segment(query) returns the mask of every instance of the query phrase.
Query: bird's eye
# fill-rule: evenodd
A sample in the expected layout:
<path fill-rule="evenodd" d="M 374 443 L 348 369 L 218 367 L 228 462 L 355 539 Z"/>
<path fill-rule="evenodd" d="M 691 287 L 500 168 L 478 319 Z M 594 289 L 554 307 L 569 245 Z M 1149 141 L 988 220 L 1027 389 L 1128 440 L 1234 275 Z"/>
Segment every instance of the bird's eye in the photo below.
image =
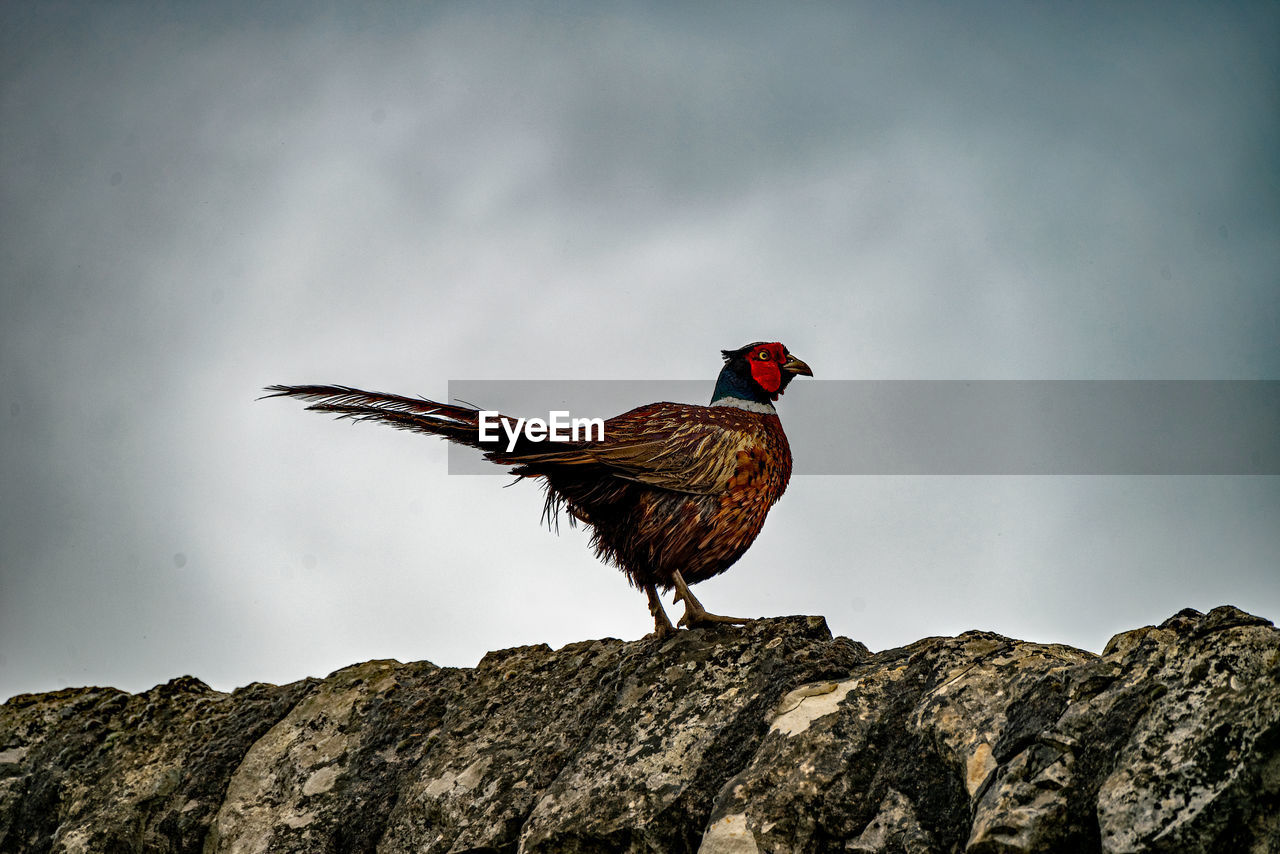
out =
<path fill-rule="evenodd" d="M 760 350 L 757 356 L 758 360 L 766 361 L 770 359 L 770 353 L 766 350 Z"/>

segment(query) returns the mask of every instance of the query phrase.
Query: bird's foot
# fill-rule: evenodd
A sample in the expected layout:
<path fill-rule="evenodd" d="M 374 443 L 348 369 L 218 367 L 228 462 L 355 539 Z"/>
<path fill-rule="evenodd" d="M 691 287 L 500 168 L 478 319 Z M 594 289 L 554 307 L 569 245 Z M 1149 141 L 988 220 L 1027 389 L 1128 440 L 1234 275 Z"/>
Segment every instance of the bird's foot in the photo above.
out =
<path fill-rule="evenodd" d="M 679 632 L 671 622 L 664 611 L 659 607 L 658 611 L 654 613 L 655 627 L 653 634 L 655 638 L 660 640 L 675 636 Z"/>
<path fill-rule="evenodd" d="M 672 580 L 676 590 L 675 601 L 682 601 L 685 606 L 685 612 L 676 625 L 690 628 L 725 624 L 742 625 L 752 621 L 749 619 L 723 616 L 707 612 L 693 594 L 679 572 L 675 571 L 672 575 Z"/>
<path fill-rule="evenodd" d="M 725 616 L 711 613 L 700 607 L 695 608 L 686 603 L 686 611 L 677 622 L 679 626 L 690 628 L 707 627 L 717 625 L 743 625 L 753 621 L 749 618 L 741 618 Z"/>
<path fill-rule="evenodd" d="M 653 635 L 659 640 L 674 636 L 678 630 L 673 626 L 663 608 L 655 587 L 651 584 L 645 587 L 649 602 L 649 610 L 655 621 L 655 628 Z"/>
<path fill-rule="evenodd" d="M 678 631 L 668 620 L 665 624 L 660 622 L 655 621 L 655 630 L 645 637 L 657 640 L 665 640 L 678 635 Z"/>

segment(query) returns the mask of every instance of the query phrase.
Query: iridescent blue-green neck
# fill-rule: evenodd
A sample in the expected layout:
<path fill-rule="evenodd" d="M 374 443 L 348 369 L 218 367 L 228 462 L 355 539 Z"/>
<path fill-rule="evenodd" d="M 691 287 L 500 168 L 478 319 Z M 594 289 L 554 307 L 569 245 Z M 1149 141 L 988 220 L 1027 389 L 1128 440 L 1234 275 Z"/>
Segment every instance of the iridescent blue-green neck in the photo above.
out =
<path fill-rule="evenodd" d="M 720 373 L 712 397 L 711 406 L 732 406 L 743 409 L 771 414 L 776 412 L 768 394 L 745 372 L 749 370 L 742 362 L 732 361 L 725 364 Z"/>

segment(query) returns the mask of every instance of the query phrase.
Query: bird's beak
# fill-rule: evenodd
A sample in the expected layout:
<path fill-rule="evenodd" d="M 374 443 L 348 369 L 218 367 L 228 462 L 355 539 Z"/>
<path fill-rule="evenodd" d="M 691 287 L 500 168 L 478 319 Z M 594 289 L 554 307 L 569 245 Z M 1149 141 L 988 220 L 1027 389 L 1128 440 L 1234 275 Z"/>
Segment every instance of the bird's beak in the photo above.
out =
<path fill-rule="evenodd" d="M 788 355 L 787 361 L 781 365 L 781 369 L 793 375 L 803 375 L 812 377 L 813 373 L 810 367 L 803 361 L 789 354 Z"/>

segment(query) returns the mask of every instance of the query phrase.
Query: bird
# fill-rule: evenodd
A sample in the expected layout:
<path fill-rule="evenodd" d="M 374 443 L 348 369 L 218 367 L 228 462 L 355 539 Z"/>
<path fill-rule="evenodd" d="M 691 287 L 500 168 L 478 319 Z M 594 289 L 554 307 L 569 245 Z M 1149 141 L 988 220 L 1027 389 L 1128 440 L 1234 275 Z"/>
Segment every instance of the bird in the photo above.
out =
<path fill-rule="evenodd" d="M 708 406 L 657 401 L 603 421 L 603 436 L 535 440 L 514 418 L 474 407 L 332 385 L 273 385 L 265 388 L 267 398 L 286 397 L 308 402 L 306 409 L 352 420 L 380 422 L 480 449 L 487 460 L 507 467 L 518 479 L 540 479 L 545 492 L 543 519 L 553 527 L 565 512 L 570 524 L 588 526 L 597 558 L 620 569 L 631 585 L 646 594 L 657 637 L 671 637 L 679 629 L 750 623 L 748 619 L 709 613 L 688 588 L 728 570 L 748 549 L 760 532 L 770 509 L 783 496 L 792 472 L 792 453 L 774 404 L 795 376 L 814 376 L 810 367 L 778 342 L 757 342 L 722 352 L 723 362 Z M 684 613 L 674 627 L 663 608 L 659 589 L 684 605 Z"/>

